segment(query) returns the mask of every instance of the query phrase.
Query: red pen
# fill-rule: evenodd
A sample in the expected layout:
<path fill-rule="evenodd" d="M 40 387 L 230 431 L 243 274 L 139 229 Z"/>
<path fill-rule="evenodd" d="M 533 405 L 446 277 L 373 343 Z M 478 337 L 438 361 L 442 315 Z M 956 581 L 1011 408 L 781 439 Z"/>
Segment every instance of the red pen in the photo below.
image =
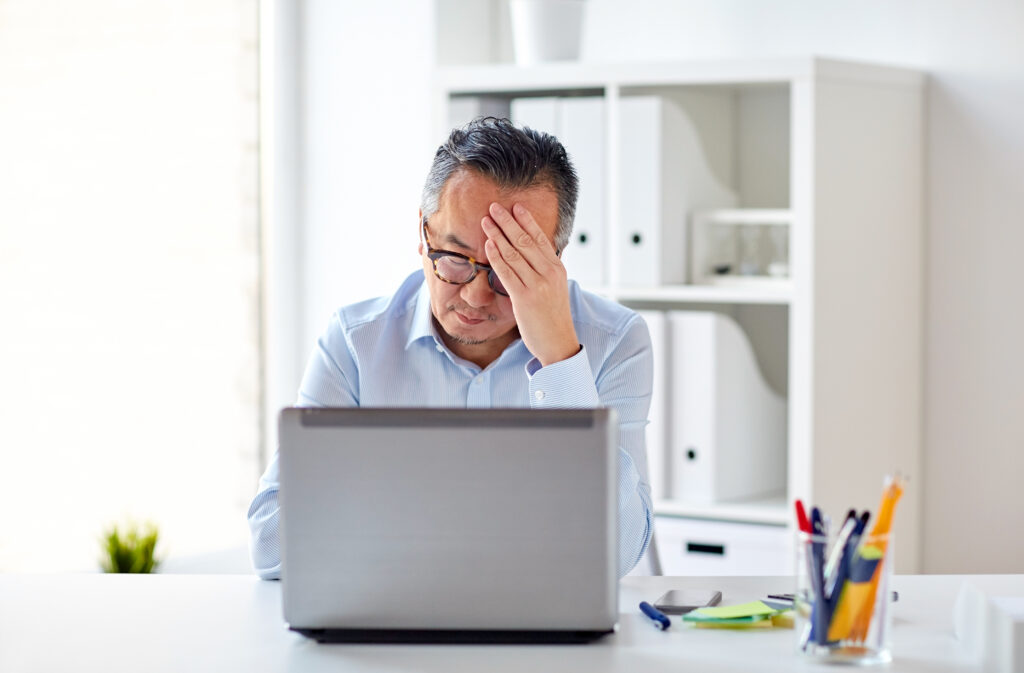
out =
<path fill-rule="evenodd" d="M 798 526 L 801 531 L 808 534 L 812 533 L 811 525 L 806 512 L 804 505 L 800 499 L 795 499 L 795 507 L 797 516 Z"/>

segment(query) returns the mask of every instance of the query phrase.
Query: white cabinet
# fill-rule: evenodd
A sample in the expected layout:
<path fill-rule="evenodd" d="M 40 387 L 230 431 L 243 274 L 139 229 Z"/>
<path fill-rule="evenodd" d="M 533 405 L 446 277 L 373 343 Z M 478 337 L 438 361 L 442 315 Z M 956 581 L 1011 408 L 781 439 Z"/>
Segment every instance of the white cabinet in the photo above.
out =
<path fill-rule="evenodd" d="M 807 57 L 775 60 L 601 64 L 566 63 L 529 67 L 494 65 L 442 68 L 437 73 L 435 113 L 439 138 L 448 132 L 451 111 L 469 99 L 505 102 L 531 97 L 604 99 L 604 176 L 602 213 L 607 213 L 603 282 L 586 281 L 588 287 L 642 311 L 705 310 L 728 315 L 743 329 L 766 385 L 786 402 L 785 446 L 773 467 L 785 475 L 781 488 L 755 499 L 695 501 L 673 491 L 667 478 L 656 485 L 655 512 L 675 522 L 729 521 L 751 540 L 766 528 L 792 529 L 792 500 L 798 497 L 840 517 L 849 508 L 876 509 L 885 475 L 899 470 L 912 476 L 912 487 L 901 502 L 896 525 L 900 537 L 899 572 L 919 569 L 920 496 L 924 487 L 921 451 L 923 270 L 922 165 L 924 75 L 905 69 Z M 636 278 L 631 237 L 635 232 L 633 170 L 647 160 L 634 151 L 643 142 L 656 142 L 660 158 L 683 165 L 649 170 L 647 207 L 676 215 L 652 218 L 660 244 L 648 278 Z M 675 381 L 665 381 L 663 420 L 649 438 L 661 444 L 650 449 L 652 477 L 670 475 Z M 655 105 L 682 119 L 681 131 L 663 131 L 652 140 L 630 120 L 634 105 Z M 659 540 L 669 569 L 682 552 Z M 741 455 L 760 457 L 769 449 L 755 441 Z M 664 274 L 666 254 L 684 267 Z M 690 555 L 678 571 L 697 573 Z M 655 366 L 670 373 L 670 354 Z"/>
<path fill-rule="evenodd" d="M 656 520 L 656 534 L 664 575 L 792 575 L 794 570 L 791 552 L 794 536 L 785 526 L 709 521 L 663 516 Z"/>

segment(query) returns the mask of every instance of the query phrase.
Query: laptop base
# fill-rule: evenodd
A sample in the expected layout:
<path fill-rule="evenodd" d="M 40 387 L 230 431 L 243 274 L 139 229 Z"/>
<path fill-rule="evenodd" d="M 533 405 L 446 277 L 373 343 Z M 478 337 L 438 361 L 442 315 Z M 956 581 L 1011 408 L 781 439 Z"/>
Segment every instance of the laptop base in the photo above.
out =
<path fill-rule="evenodd" d="M 593 641 L 613 632 L 612 630 L 572 630 L 568 631 L 546 630 L 458 630 L 436 629 L 325 629 L 294 627 L 290 629 L 321 643 L 354 643 L 427 644 L 580 644 Z"/>

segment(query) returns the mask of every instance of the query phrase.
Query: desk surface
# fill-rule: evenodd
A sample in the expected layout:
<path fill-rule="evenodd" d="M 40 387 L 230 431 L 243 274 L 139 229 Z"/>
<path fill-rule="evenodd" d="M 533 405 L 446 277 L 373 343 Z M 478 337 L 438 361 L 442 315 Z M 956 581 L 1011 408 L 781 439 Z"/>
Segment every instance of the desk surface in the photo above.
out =
<path fill-rule="evenodd" d="M 674 619 L 670 631 L 659 632 L 635 609 L 640 600 L 653 600 L 669 588 L 717 588 L 723 591 L 723 603 L 737 603 L 764 597 L 765 593 L 791 590 L 792 578 L 723 577 L 719 578 L 631 577 L 621 580 L 619 632 L 593 644 L 572 646 L 519 646 L 319 645 L 287 630 L 281 618 L 280 584 L 243 576 L 153 575 L 0 575 L 0 671 L 147 671 L 216 671 L 220 673 L 278 671 L 477 671 L 633 671 L 777 671 L 837 669 L 797 660 L 792 629 L 750 632 L 694 630 Z M 894 662 L 886 671 L 976 671 L 952 633 L 953 604 L 964 579 L 995 593 L 1024 595 L 1024 575 L 1006 576 L 896 576 L 893 582 L 901 597 L 894 610 Z"/>

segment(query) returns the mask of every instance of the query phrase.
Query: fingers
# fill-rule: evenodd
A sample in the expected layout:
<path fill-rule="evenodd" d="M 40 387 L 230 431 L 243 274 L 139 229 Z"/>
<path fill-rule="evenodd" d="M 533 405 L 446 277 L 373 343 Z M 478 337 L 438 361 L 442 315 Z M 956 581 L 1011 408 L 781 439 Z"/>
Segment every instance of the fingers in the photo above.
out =
<path fill-rule="evenodd" d="M 546 266 L 558 259 L 552 244 L 527 208 L 517 202 L 510 211 L 499 204 L 493 202 L 489 208 L 490 219 L 502 233 L 509 244 L 524 257 L 535 270 L 544 273 Z M 488 233 L 491 238 L 496 237 Z"/>
<path fill-rule="evenodd" d="M 488 259 L 488 263 L 496 272 L 502 283 L 509 292 L 511 296 L 523 288 L 524 284 L 522 279 L 519 275 L 505 259 L 496 241 L 492 239 L 488 239 L 485 243 L 485 249 Z"/>
<path fill-rule="evenodd" d="M 484 217 L 482 223 L 483 228 L 488 238 L 485 242 L 485 251 L 487 255 L 488 264 L 496 271 L 503 284 L 511 291 L 518 287 L 530 284 L 539 273 L 516 247 L 511 244 L 498 226 L 488 217 Z"/>

